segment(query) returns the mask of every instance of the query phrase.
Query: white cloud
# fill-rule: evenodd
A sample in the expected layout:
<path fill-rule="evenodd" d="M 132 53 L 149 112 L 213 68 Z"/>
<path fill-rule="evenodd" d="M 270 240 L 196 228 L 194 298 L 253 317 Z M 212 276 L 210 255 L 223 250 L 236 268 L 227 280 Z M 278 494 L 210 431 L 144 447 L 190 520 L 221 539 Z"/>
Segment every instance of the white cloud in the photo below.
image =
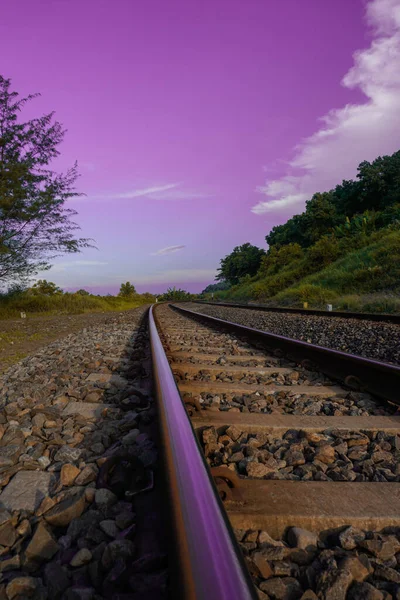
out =
<path fill-rule="evenodd" d="M 61 272 L 65 271 L 70 268 L 84 267 L 103 266 L 108 265 L 108 262 L 99 261 L 91 260 L 78 260 L 76 261 L 68 261 L 57 263 L 51 266 L 51 272 L 54 273 Z"/>
<path fill-rule="evenodd" d="M 93 193 L 89 194 L 85 197 L 81 197 L 71 198 L 70 201 L 78 202 L 92 199 L 99 200 L 126 199 L 143 198 L 148 198 L 154 200 L 183 200 L 207 198 L 211 196 L 208 194 L 194 190 L 188 190 L 182 189 L 183 182 L 175 182 L 171 183 L 158 185 L 152 185 L 147 187 L 120 192 L 109 192 L 106 194 L 99 194 Z"/>
<path fill-rule="evenodd" d="M 186 247 L 184 246 L 186 245 L 174 245 L 176 246 L 172 246 L 161 249 L 151 254 L 154 255 L 162 255 L 174 253 Z"/>
<path fill-rule="evenodd" d="M 263 202 L 260 202 L 252 208 L 252 212 L 256 214 L 263 214 L 267 212 L 271 212 L 278 208 L 284 208 L 292 206 L 298 206 L 300 202 L 304 202 L 308 199 L 308 195 L 300 193 L 298 194 L 287 195 L 279 199 L 271 200 Z"/>
<path fill-rule="evenodd" d="M 344 77 L 341 84 L 348 88 L 359 88 L 368 98 L 364 104 L 351 104 L 339 109 L 334 109 L 321 118 L 322 126 L 314 134 L 304 140 L 295 150 L 295 157 L 289 164 L 290 172 L 281 179 L 270 181 L 258 190 L 271 199 L 259 202 L 252 208 L 252 212 L 259 214 L 288 207 L 296 207 L 296 210 L 302 210 L 305 200 L 309 198 L 316 192 L 329 190 L 344 179 L 355 178 L 358 164 L 364 160 L 370 161 L 383 154 L 391 154 L 400 148 L 400 0 L 372 0 L 367 4 L 366 13 L 368 22 L 373 29 L 375 36 L 369 48 L 357 51 L 354 55 L 354 64 Z"/>
<path fill-rule="evenodd" d="M 161 192 L 165 192 L 174 188 L 180 185 L 179 181 L 178 183 L 174 183 L 162 185 L 156 185 L 142 189 L 139 189 L 121 193 L 107 195 L 108 198 L 122 199 L 127 198 L 133 198 L 146 196 L 150 196 Z"/>
<path fill-rule="evenodd" d="M 149 198 L 157 200 L 176 200 L 199 199 L 211 197 L 207 194 L 201 193 L 201 192 L 172 189 L 174 190 L 162 191 L 158 192 L 149 194 Z"/>

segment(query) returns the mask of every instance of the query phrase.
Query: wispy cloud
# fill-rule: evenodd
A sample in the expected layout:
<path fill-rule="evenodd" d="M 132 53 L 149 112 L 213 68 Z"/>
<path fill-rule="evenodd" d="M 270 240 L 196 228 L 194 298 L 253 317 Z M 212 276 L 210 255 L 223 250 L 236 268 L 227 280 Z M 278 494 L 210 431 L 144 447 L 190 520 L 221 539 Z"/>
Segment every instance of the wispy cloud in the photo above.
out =
<path fill-rule="evenodd" d="M 120 198 L 133 198 L 147 196 L 151 196 L 155 194 L 168 191 L 181 185 L 178 181 L 177 183 L 173 183 L 162 185 L 156 185 L 142 189 L 138 189 L 121 193 L 113 194 L 107 197 Z"/>
<path fill-rule="evenodd" d="M 84 202 L 91 199 L 101 200 L 122 199 L 148 198 L 154 200 L 183 200 L 209 198 L 211 195 L 195 190 L 182 188 L 184 182 L 173 182 L 175 183 L 158 184 L 148 185 L 150 186 L 124 191 L 109 192 L 105 194 L 90 193 L 84 198 Z M 82 198 L 72 198 L 71 201 L 82 201 Z"/>
<path fill-rule="evenodd" d="M 51 272 L 56 273 L 65 271 L 68 269 L 75 269 L 81 267 L 91 267 L 104 266 L 108 265 L 108 262 L 99 261 L 91 260 L 78 260 L 74 261 L 66 261 L 55 264 L 51 266 Z"/>
<path fill-rule="evenodd" d="M 258 202 L 252 209 L 253 213 L 262 214 L 291 207 L 301 211 L 305 202 L 315 192 L 329 190 L 343 179 L 354 178 L 359 163 L 364 160 L 372 160 L 379 155 L 392 153 L 399 149 L 400 109 L 400 0 L 372 0 L 367 4 L 366 13 L 367 21 L 373 30 L 374 38 L 369 48 L 357 51 L 354 55 L 354 64 L 342 80 L 342 85 L 350 89 L 359 88 L 368 99 L 364 104 L 351 104 L 339 109 L 333 109 L 321 119 L 322 125 L 313 135 L 305 139 L 295 150 L 294 158 L 289 164 L 289 173 L 280 179 L 267 182 L 257 190 L 266 195 L 270 199 Z"/>
<path fill-rule="evenodd" d="M 149 194 L 149 198 L 157 200 L 186 200 L 193 199 L 210 198 L 209 194 L 201 193 L 202 192 L 174 189 L 173 190 L 163 191 Z"/>
<path fill-rule="evenodd" d="M 183 249 L 184 247 L 185 249 L 185 245 L 176 245 L 174 246 L 170 246 L 159 250 L 151 254 L 154 255 L 162 255 L 174 253 Z"/>

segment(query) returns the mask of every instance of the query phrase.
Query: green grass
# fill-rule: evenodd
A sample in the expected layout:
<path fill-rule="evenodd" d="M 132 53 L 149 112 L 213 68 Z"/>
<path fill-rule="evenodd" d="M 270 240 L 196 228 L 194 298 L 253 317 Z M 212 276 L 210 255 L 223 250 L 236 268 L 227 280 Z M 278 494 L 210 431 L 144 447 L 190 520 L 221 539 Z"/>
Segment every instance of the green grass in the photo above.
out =
<path fill-rule="evenodd" d="M 81 314 L 87 312 L 97 312 L 122 311 L 131 309 L 153 301 L 150 295 L 138 295 L 129 299 L 125 299 L 120 297 L 108 296 L 101 297 L 89 295 L 90 296 L 84 296 L 68 293 L 50 296 L 38 295 L 31 295 L 24 293 L 23 294 L 7 297 L 0 298 L 0 319 L 20 318 L 20 312 L 25 312 L 27 316 L 34 315 L 75 314 Z"/>

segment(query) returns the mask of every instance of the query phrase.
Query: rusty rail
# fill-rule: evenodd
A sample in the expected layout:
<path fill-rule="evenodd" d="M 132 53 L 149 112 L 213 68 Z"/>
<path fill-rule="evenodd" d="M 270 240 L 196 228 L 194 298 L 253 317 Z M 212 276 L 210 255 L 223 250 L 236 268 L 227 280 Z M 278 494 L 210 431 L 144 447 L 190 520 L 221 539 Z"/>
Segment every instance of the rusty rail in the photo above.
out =
<path fill-rule="evenodd" d="M 173 516 L 173 528 L 177 551 L 179 590 L 175 596 L 190 600 L 256 600 L 257 596 L 215 487 L 181 398 L 158 334 L 152 305 L 149 315 L 149 323 L 154 375 L 159 412 L 161 436 L 163 445 L 165 466 L 170 498 L 170 505 Z"/>
<path fill-rule="evenodd" d="M 400 315 L 381 313 L 361 313 L 342 311 L 326 311 L 319 309 L 307 309 L 283 307 L 271 306 L 260 304 L 251 304 L 235 303 L 212 301 L 196 300 L 191 302 L 202 304 L 234 308 L 239 308 L 269 312 L 285 313 L 303 315 L 310 315 L 328 317 L 336 317 L 361 320 L 367 320 L 377 322 L 389 322 L 395 324 L 400 324 Z"/>
<path fill-rule="evenodd" d="M 279 349 L 287 356 L 298 362 L 308 361 L 310 366 L 337 380 L 343 382 L 351 388 L 369 392 L 376 396 L 400 405 L 400 367 L 384 363 L 343 352 L 311 344 L 283 336 L 251 328 L 204 314 L 195 312 L 185 308 L 171 304 L 170 306 L 179 312 L 209 325 L 216 325 L 252 341 L 267 346 Z"/>

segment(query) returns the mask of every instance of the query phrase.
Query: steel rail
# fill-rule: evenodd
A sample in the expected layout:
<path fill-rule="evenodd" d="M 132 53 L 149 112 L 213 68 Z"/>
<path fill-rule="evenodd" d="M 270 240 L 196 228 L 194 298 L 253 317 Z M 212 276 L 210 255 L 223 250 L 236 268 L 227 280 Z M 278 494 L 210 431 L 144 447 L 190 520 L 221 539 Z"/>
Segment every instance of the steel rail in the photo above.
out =
<path fill-rule="evenodd" d="M 178 553 L 179 585 L 179 597 L 190 600 L 257 600 L 257 595 L 225 513 L 178 390 L 158 333 L 152 305 L 149 314 L 149 324 L 154 376 L 158 403 L 160 426 L 171 507 L 173 514 L 173 526 Z"/>
<path fill-rule="evenodd" d="M 356 387 L 369 392 L 376 396 L 400 405 L 400 367 L 312 344 L 275 334 L 270 333 L 192 311 L 177 305 L 169 304 L 172 308 L 203 323 L 217 325 L 265 346 L 272 346 L 281 350 L 289 357 L 299 362 L 307 361 L 318 370 L 333 378 L 341 381 L 350 387 Z"/>
<path fill-rule="evenodd" d="M 343 311 L 326 311 L 319 309 L 312 309 L 290 308 L 263 305 L 261 304 L 248 304 L 210 301 L 196 300 L 191 301 L 193 302 L 201 304 L 235 308 L 240 308 L 268 312 L 287 313 L 291 314 L 308 315 L 328 317 L 337 317 L 350 319 L 351 318 L 359 320 L 368 320 L 376 322 L 389 322 L 395 324 L 400 324 L 400 315 L 394 315 L 383 313 L 359 313 Z"/>

